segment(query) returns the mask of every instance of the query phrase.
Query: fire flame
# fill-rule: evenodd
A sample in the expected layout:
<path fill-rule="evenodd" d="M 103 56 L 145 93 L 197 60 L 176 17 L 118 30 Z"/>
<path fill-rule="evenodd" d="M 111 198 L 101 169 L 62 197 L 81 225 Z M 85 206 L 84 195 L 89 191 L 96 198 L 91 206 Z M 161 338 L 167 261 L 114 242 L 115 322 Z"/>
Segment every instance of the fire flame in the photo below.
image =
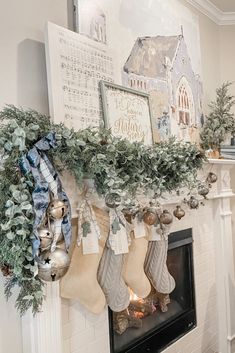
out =
<path fill-rule="evenodd" d="M 129 288 L 130 294 L 130 301 L 139 301 L 142 299 L 140 298 L 130 289 Z"/>

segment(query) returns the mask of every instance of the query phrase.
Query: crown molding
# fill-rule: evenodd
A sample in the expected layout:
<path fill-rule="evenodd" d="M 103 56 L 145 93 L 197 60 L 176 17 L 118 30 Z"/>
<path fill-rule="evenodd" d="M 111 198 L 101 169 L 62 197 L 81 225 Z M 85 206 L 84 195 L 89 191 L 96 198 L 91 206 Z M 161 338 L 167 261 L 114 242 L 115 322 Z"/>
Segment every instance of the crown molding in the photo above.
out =
<path fill-rule="evenodd" d="M 209 0 L 185 0 L 189 3 L 202 13 L 208 17 L 217 24 L 220 25 L 235 25 L 235 12 L 224 12 L 222 11 L 217 7 Z"/>
<path fill-rule="evenodd" d="M 221 20 L 220 25 L 235 25 L 235 12 L 223 12 Z"/>

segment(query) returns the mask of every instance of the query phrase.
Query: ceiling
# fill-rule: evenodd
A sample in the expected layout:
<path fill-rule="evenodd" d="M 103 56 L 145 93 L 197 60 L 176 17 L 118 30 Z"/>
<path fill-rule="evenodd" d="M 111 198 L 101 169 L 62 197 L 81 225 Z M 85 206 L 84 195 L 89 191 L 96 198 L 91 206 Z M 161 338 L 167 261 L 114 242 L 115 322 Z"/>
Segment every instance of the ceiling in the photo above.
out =
<path fill-rule="evenodd" d="M 235 12 L 235 0 L 210 0 L 214 5 L 222 11 L 225 12 Z"/>
<path fill-rule="evenodd" d="M 185 0 L 189 3 L 202 13 L 207 16 L 218 25 L 235 25 L 235 0 Z"/>

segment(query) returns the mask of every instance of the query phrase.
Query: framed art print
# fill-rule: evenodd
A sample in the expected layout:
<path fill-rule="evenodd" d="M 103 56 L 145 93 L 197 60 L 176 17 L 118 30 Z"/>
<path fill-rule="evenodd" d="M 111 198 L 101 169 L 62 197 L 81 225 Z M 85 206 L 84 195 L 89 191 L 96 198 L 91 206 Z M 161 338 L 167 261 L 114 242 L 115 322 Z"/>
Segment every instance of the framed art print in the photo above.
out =
<path fill-rule="evenodd" d="M 105 127 L 111 129 L 113 135 L 119 137 L 126 138 L 131 142 L 142 142 L 147 145 L 153 144 L 153 137 L 151 121 L 151 113 L 149 101 L 149 96 L 147 93 L 111 83 L 109 82 L 101 81 L 100 83 L 102 103 Z"/>

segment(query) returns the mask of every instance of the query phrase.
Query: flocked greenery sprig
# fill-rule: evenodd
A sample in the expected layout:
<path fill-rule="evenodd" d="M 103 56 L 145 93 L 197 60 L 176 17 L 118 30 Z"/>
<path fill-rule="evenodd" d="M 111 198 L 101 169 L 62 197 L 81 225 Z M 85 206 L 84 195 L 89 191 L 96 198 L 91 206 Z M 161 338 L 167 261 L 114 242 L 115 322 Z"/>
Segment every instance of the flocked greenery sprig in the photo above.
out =
<path fill-rule="evenodd" d="M 99 196 L 104 196 L 111 192 L 121 190 L 124 194 L 133 199 L 139 190 L 146 193 L 150 190 L 157 194 L 173 191 L 185 186 L 190 188 L 195 185 L 197 170 L 201 168 L 204 158 L 196 146 L 189 143 L 179 142 L 173 139 L 151 146 L 146 146 L 141 143 L 131 143 L 125 139 L 113 137 L 109 130 L 86 129 L 76 132 L 61 125 L 53 124 L 49 118 L 34 111 L 19 109 L 13 106 L 6 106 L 0 114 L 1 127 L 0 134 L 0 153 L 1 157 L 0 166 L 0 265 L 8 275 L 5 291 L 8 298 L 11 294 L 12 287 L 17 285 L 21 288 L 15 305 L 22 315 L 30 306 L 35 314 L 39 310 L 43 300 L 43 283 L 35 274 L 35 265 L 32 254 L 31 240 L 34 215 L 32 201 L 33 182 L 30 176 L 22 176 L 19 167 L 19 159 L 40 139 L 50 132 L 56 133 L 57 148 L 48 153 L 51 160 L 60 170 L 68 170 L 81 186 L 84 178 L 93 178 Z"/>

